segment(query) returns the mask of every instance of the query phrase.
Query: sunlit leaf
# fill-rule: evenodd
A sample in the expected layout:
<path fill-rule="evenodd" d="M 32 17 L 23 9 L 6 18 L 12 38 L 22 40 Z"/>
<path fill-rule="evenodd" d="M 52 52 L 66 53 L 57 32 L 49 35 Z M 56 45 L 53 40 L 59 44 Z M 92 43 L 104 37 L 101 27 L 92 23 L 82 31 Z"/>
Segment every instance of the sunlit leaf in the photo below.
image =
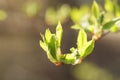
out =
<path fill-rule="evenodd" d="M 63 55 L 62 55 L 60 59 L 60 61 L 66 64 L 73 64 L 75 61 L 75 57 L 68 53 Z"/>
<path fill-rule="evenodd" d="M 94 40 L 90 40 L 92 41 L 87 42 L 85 46 L 82 48 L 83 50 L 84 51 L 80 54 L 81 58 L 85 58 L 87 56 L 93 51 L 94 47 Z"/>
<path fill-rule="evenodd" d="M 80 49 L 87 43 L 87 36 L 85 31 L 81 28 L 78 34 L 77 42 L 77 46 L 79 50 Z"/>
<path fill-rule="evenodd" d="M 39 45 L 40 43 L 41 48 L 46 52 L 48 51 L 48 47 L 47 46 L 44 42 L 40 40 Z"/>
<path fill-rule="evenodd" d="M 46 40 L 43 34 L 40 33 L 41 37 L 44 43 L 45 42 L 46 44 Z"/>
<path fill-rule="evenodd" d="M 114 26 L 117 21 L 120 21 L 120 18 L 116 18 L 104 24 L 102 29 L 104 30 L 105 29 L 109 29 L 113 26 Z"/>
<path fill-rule="evenodd" d="M 49 60 L 53 63 L 57 62 L 57 60 L 50 54 L 52 53 L 47 52 L 47 56 Z"/>
<path fill-rule="evenodd" d="M 54 63 L 55 61 L 56 63 L 56 60 L 51 54 L 49 50 L 51 49 L 48 49 L 48 44 L 45 43 L 45 40 L 44 42 L 40 40 L 39 45 L 40 43 L 41 48 L 47 53 L 47 56 L 50 61 Z M 52 50 L 51 51 L 52 53 Z"/>
<path fill-rule="evenodd" d="M 76 58 L 76 59 L 81 57 L 80 56 L 80 55 L 77 48 L 72 47 L 70 50 L 72 53 L 70 54 Z"/>
<path fill-rule="evenodd" d="M 62 27 L 60 22 L 59 22 L 56 28 L 56 35 L 57 43 L 57 47 L 60 47 L 61 45 L 62 34 L 63 32 Z"/>
<path fill-rule="evenodd" d="M 95 15 L 95 19 L 96 17 L 97 19 L 100 14 L 100 10 L 99 6 L 95 0 L 94 1 L 92 5 L 92 13 L 94 17 Z"/>
<path fill-rule="evenodd" d="M 48 43 L 49 43 L 52 36 L 52 35 L 49 29 L 46 29 L 45 36 L 47 44 Z"/>
<path fill-rule="evenodd" d="M 48 49 L 50 53 L 54 59 L 57 59 L 56 54 L 57 51 L 55 50 L 57 50 L 56 45 L 56 40 L 55 35 L 51 35 L 53 36 L 51 37 L 49 42 L 48 45 Z"/>

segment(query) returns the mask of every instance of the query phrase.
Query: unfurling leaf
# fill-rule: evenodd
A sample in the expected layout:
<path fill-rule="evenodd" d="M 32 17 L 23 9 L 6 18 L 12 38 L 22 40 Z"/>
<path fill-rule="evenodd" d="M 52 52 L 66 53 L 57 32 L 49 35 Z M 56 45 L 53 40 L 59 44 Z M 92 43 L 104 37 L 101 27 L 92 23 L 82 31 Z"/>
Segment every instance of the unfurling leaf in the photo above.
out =
<path fill-rule="evenodd" d="M 60 22 L 59 22 L 56 28 L 56 35 L 57 43 L 57 47 L 60 47 L 61 46 L 61 42 L 63 30 Z"/>
<path fill-rule="evenodd" d="M 59 55 L 61 55 L 61 51 L 60 47 L 61 43 L 62 33 L 63 32 L 62 27 L 60 23 L 61 22 L 59 22 L 56 28 L 56 34 L 52 34 L 48 28 L 45 32 L 45 36 L 44 37 L 41 33 L 41 36 L 43 40 L 44 41 L 40 40 L 39 44 L 40 42 L 40 45 L 45 52 L 46 50 L 47 55 L 51 62 L 55 63 L 56 65 L 56 62 L 59 62 Z"/>
<path fill-rule="evenodd" d="M 49 43 L 48 44 L 48 49 L 51 55 L 54 59 L 57 59 L 56 54 L 57 51 L 55 50 L 57 50 L 56 45 L 56 40 L 55 35 L 52 35 L 52 36 Z"/>
<path fill-rule="evenodd" d="M 53 57 L 49 52 L 48 53 L 47 51 L 47 56 L 49 60 L 53 63 L 56 63 L 58 61 L 54 58 Z"/>
<path fill-rule="evenodd" d="M 39 43 L 41 47 L 47 54 L 48 59 L 52 62 L 54 63 L 58 60 L 56 60 L 56 56 L 55 51 L 56 53 L 55 45 L 55 41 L 54 43 L 55 39 L 53 38 L 53 34 L 50 33 L 51 34 L 51 38 L 49 35 L 49 38 L 47 37 L 49 33 L 49 30 L 47 31 L 46 29 L 46 37 L 48 38 L 45 38 L 41 33 L 41 36 L 43 40 L 44 41 L 40 40 Z M 46 39 L 49 40 L 51 40 L 47 42 Z"/>
<path fill-rule="evenodd" d="M 48 51 L 48 47 L 47 46 L 44 42 L 40 40 L 40 42 L 39 43 L 42 49 L 47 52 Z"/>
<path fill-rule="evenodd" d="M 80 55 L 81 58 L 85 58 L 87 56 L 93 51 L 94 47 L 94 40 L 90 40 L 92 41 L 87 42 L 85 46 L 83 47 L 83 51 Z"/>
<path fill-rule="evenodd" d="M 65 54 L 60 57 L 60 61 L 66 64 L 73 64 L 75 61 L 75 57 L 68 53 L 66 54 Z"/>
<path fill-rule="evenodd" d="M 46 29 L 45 36 L 46 41 L 48 44 L 52 36 L 52 34 L 49 29 Z"/>
<path fill-rule="evenodd" d="M 77 42 L 77 46 L 79 50 L 80 49 L 87 43 L 87 36 L 84 30 L 81 28 L 78 34 Z"/>

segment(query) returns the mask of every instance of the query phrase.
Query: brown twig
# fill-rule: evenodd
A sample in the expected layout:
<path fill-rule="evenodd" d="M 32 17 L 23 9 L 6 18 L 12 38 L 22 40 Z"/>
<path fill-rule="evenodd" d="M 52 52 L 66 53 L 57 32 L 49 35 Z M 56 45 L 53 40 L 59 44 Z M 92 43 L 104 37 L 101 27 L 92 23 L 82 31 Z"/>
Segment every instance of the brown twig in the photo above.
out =
<path fill-rule="evenodd" d="M 101 35 L 101 36 L 98 40 L 102 39 L 103 38 L 111 32 L 109 31 L 105 33 Z"/>

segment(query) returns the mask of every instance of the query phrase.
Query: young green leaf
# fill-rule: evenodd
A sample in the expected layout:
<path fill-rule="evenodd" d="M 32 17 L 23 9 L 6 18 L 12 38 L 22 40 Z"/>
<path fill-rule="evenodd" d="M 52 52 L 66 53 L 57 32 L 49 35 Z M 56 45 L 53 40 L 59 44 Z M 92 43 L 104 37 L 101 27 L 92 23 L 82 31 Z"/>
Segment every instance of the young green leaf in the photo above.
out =
<path fill-rule="evenodd" d="M 40 33 L 42 40 L 45 41 L 45 39 L 44 35 Z"/>
<path fill-rule="evenodd" d="M 53 53 L 54 51 L 55 53 L 54 48 L 53 46 L 51 51 L 50 45 L 51 47 L 52 45 L 51 46 L 52 41 L 49 41 L 49 43 L 47 43 L 43 35 L 41 33 L 41 36 L 43 40 L 44 41 L 40 40 L 39 43 L 41 47 L 47 54 L 48 59 L 52 62 L 53 62 L 53 63 L 57 61 L 54 57 L 56 56 L 52 56 L 55 55 Z M 49 50 L 48 48 L 49 45 Z M 47 34 L 47 33 L 46 32 L 46 34 Z M 50 38 L 50 40 L 51 40 L 51 39 Z M 52 51 L 52 54 L 51 53 Z"/>
<path fill-rule="evenodd" d="M 104 24 L 102 28 L 103 30 L 108 29 L 109 29 L 113 26 L 114 26 L 116 22 L 120 21 L 120 18 L 116 18 Z"/>
<path fill-rule="evenodd" d="M 87 42 L 85 46 L 83 48 L 83 52 L 80 54 L 81 58 L 85 58 L 87 56 L 93 51 L 94 47 L 94 40 L 90 40 L 92 41 Z"/>
<path fill-rule="evenodd" d="M 73 52 L 76 50 L 73 46 L 71 49 L 70 47 L 70 51 Z"/>
<path fill-rule="evenodd" d="M 76 58 L 70 54 L 68 53 L 66 54 L 65 54 L 60 57 L 60 61 L 66 64 L 73 64 L 75 62 Z"/>
<path fill-rule="evenodd" d="M 73 52 L 70 54 L 75 57 L 77 58 L 75 59 L 80 58 L 80 53 L 79 55 L 78 49 L 74 49 L 73 47 Z"/>
<path fill-rule="evenodd" d="M 95 15 L 95 19 L 96 17 L 97 19 L 100 14 L 100 10 L 99 6 L 95 0 L 94 1 L 92 5 L 92 13 L 94 17 Z"/>
<path fill-rule="evenodd" d="M 52 36 L 49 43 L 48 44 L 48 48 L 49 52 L 54 59 L 57 59 L 56 54 L 57 51 L 55 50 L 57 50 L 56 45 L 56 40 L 55 35 L 52 35 Z"/>
<path fill-rule="evenodd" d="M 54 58 L 53 57 L 51 54 L 52 53 L 47 52 L 47 56 L 49 60 L 53 63 L 57 62 L 58 61 Z"/>
<path fill-rule="evenodd" d="M 78 34 L 77 42 L 77 46 L 79 50 L 80 49 L 87 43 L 87 36 L 84 30 L 81 28 Z"/>
<path fill-rule="evenodd" d="M 45 36 L 47 44 L 48 42 L 49 44 L 50 38 L 51 40 L 52 35 L 49 29 L 46 29 Z"/>
<path fill-rule="evenodd" d="M 44 44 L 46 43 L 40 40 L 39 43 L 42 49 L 47 52 L 48 50 L 48 48 L 46 44 Z"/>
<path fill-rule="evenodd" d="M 63 30 L 60 22 L 59 22 L 56 28 L 56 35 L 57 43 L 57 47 L 60 47 L 61 46 L 61 42 Z"/>

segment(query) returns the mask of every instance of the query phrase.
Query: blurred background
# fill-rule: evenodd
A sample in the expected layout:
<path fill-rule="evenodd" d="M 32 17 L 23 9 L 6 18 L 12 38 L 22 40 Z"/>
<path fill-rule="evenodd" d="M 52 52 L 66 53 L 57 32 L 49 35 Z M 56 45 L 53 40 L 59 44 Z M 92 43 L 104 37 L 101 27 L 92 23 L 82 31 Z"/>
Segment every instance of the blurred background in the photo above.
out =
<path fill-rule="evenodd" d="M 50 28 L 53 32 L 55 31 L 55 27 L 58 19 L 62 20 L 62 24 L 64 29 L 62 44 L 62 49 L 63 53 L 69 52 L 69 48 L 73 47 L 71 46 L 76 46 L 77 31 L 75 30 L 70 29 L 70 27 L 73 23 L 69 17 L 67 16 L 69 13 L 71 7 L 79 7 L 83 4 L 91 5 L 93 0 L 0 0 L 0 80 L 120 80 L 120 33 L 112 33 L 107 35 L 98 41 L 97 41 L 95 45 L 95 49 L 92 54 L 85 59 L 82 64 L 74 66 L 69 65 L 65 65 L 57 67 L 48 60 L 46 55 L 44 51 L 40 48 L 39 43 L 40 38 L 41 40 L 40 33 L 44 33 L 46 28 Z M 97 0 L 99 4 L 103 5 L 104 1 L 105 0 Z"/>

